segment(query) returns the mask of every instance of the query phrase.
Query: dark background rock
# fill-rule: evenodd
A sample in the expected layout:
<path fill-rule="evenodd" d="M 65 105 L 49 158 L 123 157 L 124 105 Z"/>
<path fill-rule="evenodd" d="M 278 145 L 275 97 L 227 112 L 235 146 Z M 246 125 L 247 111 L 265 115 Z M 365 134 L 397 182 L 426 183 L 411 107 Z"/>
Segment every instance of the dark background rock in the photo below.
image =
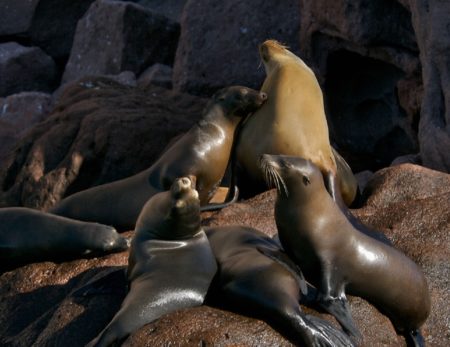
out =
<path fill-rule="evenodd" d="M 0 171 L 0 201 L 2 205 L 19 205 L 47 209 L 64 196 L 89 187 L 126 177 L 145 169 L 152 164 L 172 138 L 187 130 L 201 117 L 205 101 L 200 98 L 166 90 L 159 87 L 137 88 L 127 87 L 107 78 L 86 78 L 71 84 L 63 91 L 52 113 L 46 120 L 35 127 L 18 145 L 14 154 Z"/>
<path fill-rule="evenodd" d="M 127 252 L 97 258 L 57 264 L 47 262 L 29 265 L 0 275 L 0 344 L 6 346 L 49 345 L 80 346 L 94 338 L 110 320 L 119 307 L 124 295 L 115 285 L 108 294 L 80 297 L 72 294 L 90 280 L 127 263 Z M 448 262 L 450 255 L 450 175 L 441 173 L 410 164 L 400 165 L 377 172 L 368 184 L 370 194 L 363 207 L 353 211 L 362 221 L 386 234 L 396 246 L 420 265 L 427 277 L 432 301 L 431 313 L 422 330 L 427 346 L 434 347 L 446 346 L 449 337 L 446 317 L 450 317 L 449 292 L 450 266 Z M 209 345 L 270 346 L 290 346 L 290 343 L 264 322 L 220 309 L 205 306 L 169 314 L 156 321 L 141 328 L 124 342 L 124 346 L 157 346 L 167 342 L 189 346 Z M 205 225 L 230 225 L 236 223 L 250 225 L 272 235 L 276 229 L 273 217 L 273 206 L 276 194 L 272 189 L 252 199 L 229 207 L 219 212 L 203 214 Z M 364 346 L 405 346 L 403 338 L 397 336 L 389 320 L 366 301 L 355 297 L 349 297 L 353 316 L 364 337 Z M 302 306 L 306 313 L 317 315 L 336 324 L 330 315 L 318 312 L 311 308 Z M 428 189 L 423 188 L 424 182 Z"/>
<path fill-rule="evenodd" d="M 51 109 L 52 103 L 51 95 L 37 92 L 23 92 L 21 93 L 12 95 L 4 98 L 0 98 L 0 119 L 1 123 L 0 128 L 0 167 L 2 167 L 6 156 L 9 155 L 15 143 L 33 126 L 43 120 L 47 116 Z"/>
<path fill-rule="evenodd" d="M 165 1 L 157 0 L 130 0 L 128 1 L 133 2 L 149 9 L 155 12 L 165 16 L 169 18 L 174 21 L 179 22 L 182 12 L 187 0 L 163 0 Z"/>
<path fill-rule="evenodd" d="M 258 45 L 267 39 L 272 38 L 277 39 L 290 46 L 292 50 L 298 53 L 299 17 L 299 8 L 297 0 L 289 0 L 276 2 L 262 1 L 250 1 L 190 0 L 185 6 L 181 21 L 181 34 L 176 56 L 174 71 L 174 87 L 178 90 L 196 94 L 209 95 L 221 87 L 236 84 L 258 88 L 263 80 L 265 75 L 263 68 L 259 61 Z"/>
<path fill-rule="evenodd" d="M 147 86 L 152 84 L 156 85 L 170 89 L 172 88 L 172 68 L 167 65 L 157 63 L 151 66 L 147 69 L 139 76 L 138 81 L 139 86 Z"/>
<path fill-rule="evenodd" d="M 0 44 L 0 97 L 18 93 L 22 91 L 43 91 L 48 92 L 54 89 L 57 75 L 56 67 L 52 58 L 44 53 L 39 47 L 26 47 L 14 42 Z"/>
<path fill-rule="evenodd" d="M 120 1 L 96 0 L 91 6 L 85 15 L 78 23 L 71 54 L 63 76 L 63 82 L 71 81 L 86 75 L 97 74 L 116 74 L 128 69 L 138 75 L 147 67 L 155 63 L 172 64 L 176 48 L 179 32 L 179 25 L 164 17 L 135 4 Z"/>

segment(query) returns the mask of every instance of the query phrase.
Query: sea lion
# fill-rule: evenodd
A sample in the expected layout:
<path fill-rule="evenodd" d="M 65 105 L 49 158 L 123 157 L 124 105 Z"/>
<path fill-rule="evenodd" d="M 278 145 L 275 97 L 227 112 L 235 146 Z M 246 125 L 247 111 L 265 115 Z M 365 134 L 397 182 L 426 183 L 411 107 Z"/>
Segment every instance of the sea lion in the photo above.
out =
<path fill-rule="evenodd" d="M 184 177 L 175 180 L 170 191 L 162 192 L 155 195 L 145 204 L 136 224 L 136 232 L 131 244 L 127 273 L 130 289 L 122 304 L 120 309 L 107 326 L 89 345 L 94 346 L 108 346 L 123 339 L 138 328 L 157 319 L 165 314 L 179 309 L 201 305 L 217 269 L 216 262 L 207 238 L 200 224 L 200 203 L 197 191 L 193 188 L 191 179 Z"/>
<path fill-rule="evenodd" d="M 260 45 L 259 51 L 267 76 L 261 88 L 268 96 L 268 101 L 245 122 L 237 140 L 237 160 L 245 175 L 249 175 L 252 181 L 264 182 L 264 178 L 259 166 L 259 158 L 263 153 L 293 155 L 310 159 L 320 168 L 327 182 L 327 186 L 334 199 L 342 200 L 349 206 L 357 194 L 357 181 L 346 162 L 330 145 L 329 134 L 321 88 L 312 70 L 299 58 L 275 40 L 268 40 Z"/>
<path fill-rule="evenodd" d="M 132 229 L 143 206 L 149 198 L 157 192 L 168 190 L 175 179 L 179 177 L 191 175 L 196 176 L 201 205 L 205 205 L 213 195 L 223 176 L 227 167 L 233 142 L 235 128 L 243 118 L 261 106 L 267 98 L 266 94 L 249 88 L 238 86 L 232 86 L 216 92 L 205 109 L 203 119 L 171 146 L 163 154 L 150 168 L 130 177 L 110 183 L 94 187 L 74 194 L 64 199 L 49 211 L 53 213 L 76 219 L 88 221 L 94 221 L 113 226 L 120 230 L 128 230 Z"/>
<path fill-rule="evenodd" d="M 209 295 L 220 298 L 220 306 L 229 309 L 265 320 L 291 339 L 294 343 L 303 346 L 353 346 L 352 341 L 343 333 L 324 320 L 304 313 L 301 309 L 299 303 L 301 296 L 301 291 L 305 294 L 306 284 L 295 264 L 283 253 L 275 241 L 257 230 L 242 226 L 228 226 L 222 227 L 207 228 L 206 232 L 213 252 L 217 260 L 219 269 Z"/>
<path fill-rule="evenodd" d="M 128 241 L 117 233 L 115 229 L 109 226 L 93 223 L 78 221 L 23 207 L 0 208 L 0 270 L 7 270 L 33 262 L 48 261 L 59 261 L 71 259 L 88 255 L 92 256 L 106 253 L 122 251 L 128 248 Z"/>
<path fill-rule="evenodd" d="M 355 335 L 359 334 L 353 322 L 346 297 L 346 293 L 362 297 L 370 302 L 389 317 L 397 331 L 421 345 L 421 336 L 418 330 L 430 313 L 430 298 L 425 276 L 417 265 L 400 251 L 368 236 L 355 229 L 326 191 L 319 168 L 309 160 L 290 156 L 262 155 L 261 165 L 266 175 L 267 180 L 276 182 L 278 192 L 275 207 L 275 217 L 281 243 L 286 252 L 300 266 L 307 280 L 317 287 L 319 291 L 318 299 L 322 307 L 334 315 L 344 327 Z"/>

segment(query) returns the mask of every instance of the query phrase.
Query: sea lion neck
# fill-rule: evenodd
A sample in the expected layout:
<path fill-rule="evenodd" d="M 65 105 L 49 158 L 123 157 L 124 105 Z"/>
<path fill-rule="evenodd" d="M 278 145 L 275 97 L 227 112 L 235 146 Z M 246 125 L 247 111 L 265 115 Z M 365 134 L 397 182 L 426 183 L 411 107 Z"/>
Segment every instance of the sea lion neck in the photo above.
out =
<path fill-rule="evenodd" d="M 242 118 L 231 115 L 227 115 L 227 112 L 221 104 L 215 103 L 211 102 L 211 103 L 206 109 L 203 119 L 198 122 L 197 125 L 200 128 L 204 128 L 208 126 L 213 125 L 220 127 L 229 128 L 235 128 Z"/>

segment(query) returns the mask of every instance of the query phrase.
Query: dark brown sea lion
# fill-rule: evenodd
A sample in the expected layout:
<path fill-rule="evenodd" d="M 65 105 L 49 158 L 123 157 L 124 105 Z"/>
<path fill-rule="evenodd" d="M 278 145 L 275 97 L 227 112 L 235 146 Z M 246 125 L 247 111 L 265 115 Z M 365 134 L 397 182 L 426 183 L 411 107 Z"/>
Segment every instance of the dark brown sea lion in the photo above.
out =
<path fill-rule="evenodd" d="M 117 233 L 112 227 L 95 223 L 82 222 L 58 216 L 27 208 L 18 207 L 0 208 L 0 271 L 8 270 L 28 263 L 44 261 L 59 261 L 100 254 L 123 251 L 128 248 L 128 241 Z"/>
<path fill-rule="evenodd" d="M 51 210 L 52 213 L 86 221 L 94 221 L 113 226 L 120 230 L 127 230 L 132 229 L 145 202 L 155 193 L 169 189 L 174 180 L 178 177 L 193 175 L 197 180 L 197 189 L 199 193 L 201 205 L 205 205 L 214 194 L 225 172 L 229 159 L 234 137 L 234 132 L 239 122 L 246 116 L 261 106 L 267 98 L 265 93 L 256 91 L 246 87 L 234 86 L 218 91 L 205 109 L 203 119 L 169 148 L 163 154 L 150 168 L 135 175 L 121 180 L 88 189 L 72 195 L 64 199 Z"/>
<path fill-rule="evenodd" d="M 275 208 L 275 216 L 280 240 L 285 250 L 300 266 L 307 280 L 319 289 L 319 301 L 324 308 L 335 316 L 346 329 L 358 336 L 358 332 L 353 322 L 346 297 L 346 293 L 362 297 L 372 303 L 389 317 L 397 330 L 419 346 L 424 341 L 418 330 L 430 313 L 430 298 L 425 276 L 414 262 L 395 248 L 378 241 L 358 231 L 348 220 L 326 191 L 319 168 L 310 161 L 301 158 L 288 156 L 264 155 L 260 162 L 268 180 L 276 183 L 278 192 Z"/>
<path fill-rule="evenodd" d="M 291 339 L 294 343 L 303 346 L 353 346 L 352 342 L 343 332 L 338 330 L 326 321 L 302 312 L 299 303 L 301 296 L 301 291 L 306 292 L 306 284 L 295 264 L 282 252 L 277 243 L 267 236 L 257 230 L 242 226 L 219 227 L 208 228 L 206 232 L 212 249 L 217 260 L 219 269 L 211 291 L 213 297 L 218 297 L 222 307 L 265 320 Z"/>
<path fill-rule="evenodd" d="M 267 93 L 268 101 L 251 117 L 247 120 L 242 128 L 237 144 L 237 160 L 244 172 L 257 182 L 264 182 L 264 178 L 259 166 L 259 158 L 263 153 L 293 155 L 310 159 L 320 168 L 327 183 L 327 187 L 334 199 L 343 200 L 349 206 L 354 199 L 357 191 L 357 182 L 350 168 L 342 157 L 332 148 L 329 138 L 329 132 L 325 112 L 322 91 L 313 71 L 298 57 L 276 41 L 268 40 L 260 45 L 259 50 L 261 59 L 264 65 L 267 76 L 260 90 Z"/>
<path fill-rule="evenodd" d="M 183 308 L 197 306 L 202 304 L 217 269 L 216 262 L 207 238 L 200 224 L 200 204 L 197 191 L 193 188 L 191 179 L 184 177 L 175 180 L 170 191 L 158 193 L 151 198 L 144 206 L 136 224 L 136 232 L 131 245 L 127 274 L 130 285 L 130 289 L 122 304 L 120 309 L 108 325 L 89 345 L 94 346 L 108 346 L 121 340 L 140 327 L 157 319 L 167 313 Z"/>

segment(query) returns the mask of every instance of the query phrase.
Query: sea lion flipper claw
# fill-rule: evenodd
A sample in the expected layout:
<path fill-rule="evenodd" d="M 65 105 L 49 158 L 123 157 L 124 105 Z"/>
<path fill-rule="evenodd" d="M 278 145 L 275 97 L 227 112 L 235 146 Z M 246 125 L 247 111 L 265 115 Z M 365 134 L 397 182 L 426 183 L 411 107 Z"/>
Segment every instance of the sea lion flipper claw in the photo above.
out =
<path fill-rule="evenodd" d="M 308 292 L 307 284 L 303 274 L 299 266 L 291 260 L 287 254 L 279 250 L 271 250 L 264 248 L 257 247 L 258 251 L 263 254 L 275 261 L 284 267 L 292 273 L 297 280 L 302 294 L 306 296 Z"/>
<path fill-rule="evenodd" d="M 335 298 L 330 296 L 326 296 L 319 294 L 318 301 L 321 307 L 336 318 L 346 332 L 347 332 L 359 341 L 362 339 L 362 336 L 353 320 L 347 298 L 341 296 Z"/>

